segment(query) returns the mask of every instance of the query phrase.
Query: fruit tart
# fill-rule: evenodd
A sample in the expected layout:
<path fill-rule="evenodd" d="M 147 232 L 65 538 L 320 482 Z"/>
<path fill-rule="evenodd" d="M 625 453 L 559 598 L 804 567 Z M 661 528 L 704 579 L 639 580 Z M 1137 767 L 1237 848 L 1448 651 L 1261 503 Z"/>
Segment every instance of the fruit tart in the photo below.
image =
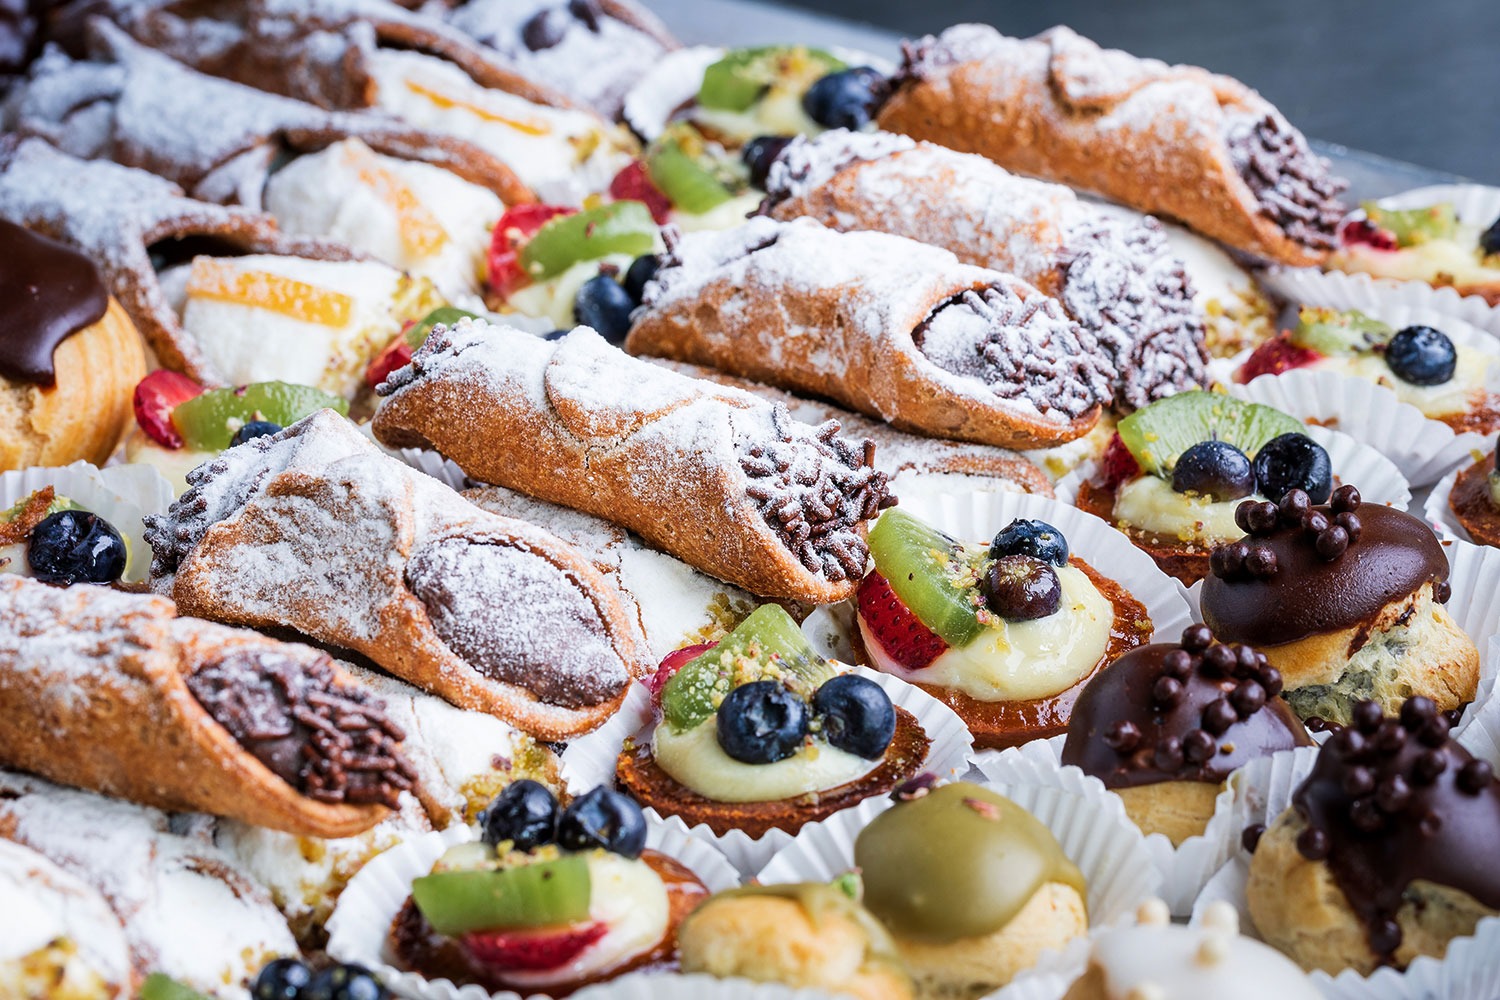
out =
<path fill-rule="evenodd" d="M 878 684 L 814 653 L 794 620 L 778 605 L 762 605 L 715 645 L 686 647 L 665 658 L 651 683 L 657 714 L 650 731 L 628 739 L 617 760 L 616 775 L 620 788 L 665 816 L 676 816 L 690 827 L 702 824 L 720 836 L 736 830 L 757 839 L 773 829 L 795 834 L 802 826 L 895 787 L 923 766 L 931 740 L 913 714 L 897 706 Z"/>
<path fill-rule="evenodd" d="M 437 860 L 430 874 L 415 879 L 409 898 L 391 923 L 385 949 L 401 969 L 463 985 L 558 997 L 631 971 L 675 967 L 677 926 L 709 893 L 704 883 L 686 865 L 667 854 L 646 848 L 647 824 L 639 806 L 629 797 L 600 786 L 562 806 L 542 784 L 522 780 L 509 786 L 484 812 L 481 839 L 452 847 Z"/>
<path fill-rule="evenodd" d="M 1427 418 L 1441 421 L 1457 432 L 1474 431 L 1488 433 L 1500 428 L 1500 396 L 1489 390 L 1490 372 L 1500 361 L 1500 343 L 1489 337 L 1459 338 L 1431 325 L 1415 324 L 1398 329 L 1356 310 L 1343 310 L 1302 308 L 1297 325 L 1256 348 L 1235 373 L 1235 381 L 1246 384 L 1258 377 L 1293 370 L 1331 371 L 1372 381 L 1394 392 L 1398 399 L 1419 409 Z"/>
<path fill-rule="evenodd" d="M 1046 522 L 1021 518 L 1001 529 L 989 545 L 959 542 L 898 508 L 883 514 L 869 535 L 874 566 L 857 592 L 858 625 L 865 652 L 874 667 L 914 684 L 952 708 L 968 726 L 979 748 L 1001 748 L 1064 733 L 1072 707 L 1085 681 L 1107 663 L 1150 638 L 1153 626 L 1145 607 L 1123 587 L 1072 553 L 1062 532 Z"/>
<path fill-rule="evenodd" d="M 1210 550 L 1217 544 L 1240 537 L 1244 527 L 1236 522 L 1237 502 L 1245 498 L 1281 497 L 1288 489 L 1303 489 L 1319 503 L 1326 501 L 1334 483 L 1329 453 L 1307 434 L 1307 428 L 1293 417 L 1267 406 L 1247 403 L 1219 393 L 1194 390 L 1161 400 L 1122 419 L 1097 466 L 1077 485 L 1076 506 L 1115 525 L 1166 572 L 1188 586 L 1208 574 Z"/>
<path fill-rule="evenodd" d="M 764 170 L 756 170 L 770 143 L 785 145 L 785 140 L 764 138 L 754 139 L 741 150 L 731 150 L 687 122 L 673 122 L 649 144 L 640 159 L 623 169 L 612 181 L 608 192 L 615 199 L 638 199 L 648 204 L 658 224 L 671 223 L 683 231 L 730 228 L 742 221 L 760 206 L 765 180 Z"/>
<path fill-rule="evenodd" d="M 1461 219 L 1452 201 L 1445 201 L 1409 209 L 1389 209 L 1372 202 L 1362 203 L 1363 215 L 1352 216 L 1339 230 L 1339 246 L 1327 260 L 1328 268 L 1387 279 L 1424 282 L 1435 287 L 1451 287 L 1460 295 L 1477 295 L 1492 305 L 1500 305 L 1500 219 Z"/>
<path fill-rule="evenodd" d="M 0 514 L 0 574 L 17 574 L 49 583 L 67 586 L 76 583 L 113 584 L 120 581 L 133 554 L 138 560 L 144 552 L 131 553 L 131 545 L 119 528 L 49 485 L 28 494 Z M 142 544 L 139 531 L 132 531 L 137 547 Z"/>
<path fill-rule="evenodd" d="M 1483 545 L 1500 546 L 1500 472 L 1496 472 L 1496 453 L 1492 449 L 1487 455 L 1457 473 L 1448 497 L 1448 506 L 1453 515 L 1475 543 Z"/>

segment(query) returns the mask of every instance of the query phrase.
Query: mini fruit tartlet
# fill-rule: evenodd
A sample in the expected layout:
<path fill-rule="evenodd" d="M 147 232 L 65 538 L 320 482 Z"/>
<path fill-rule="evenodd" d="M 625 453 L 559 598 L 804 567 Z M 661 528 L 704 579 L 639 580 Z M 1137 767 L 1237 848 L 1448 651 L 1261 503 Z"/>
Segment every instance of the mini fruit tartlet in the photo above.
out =
<path fill-rule="evenodd" d="M 1471 224 L 1460 219 L 1452 202 L 1440 202 L 1429 206 L 1405 210 L 1385 209 L 1374 203 L 1363 203 L 1364 216 L 1349 219 L 1339 231 L 1339 246 L 1326 261 L 1329 268 L 1381 278 L 1423 282 L 1436 287 L 1452 287 L 1461 295 L 1477 295 L 1493 305 L 1500 304 L 1500 218 L 1488 224 Z"/>
<path fill-rule="evenodd" d="M 1006 984 L 1047 950 L 1058 949 L 1089 930 L 1085 879 L 1046 826 L 1016 803 L 980 785 L 958 782 L 942 786 L 902 789 L 894 806 L 877 816 L 855 839 L 854 860 L 864 882 L 864 905 L 888 929 L 923 998 L 978 998 Z"/>
<path fill-rule="evenodd" d="M 665 658 L 651 683 L 660 716 L 648 739 L 629 739 L 618 757 L 616 773 L 620 786 L 638 801 L 691 826 L 703 824 L 720 837 L 736 829 L 755 839 L 774 829 L 790 833 L 874 795 L 887 792 L 921 768 L 931 741 L 913 714 L 895 705 L 879 685 L 815 654 L 793 619 L 778 605 L 762 605 L 716 644 L 683 648 Z"/>
<path fill-rule="evenodd" d="M 883 513 L 868 537 L 874 565 L 857 592 L 857 621 L 865 652 L 875 668 L 913 683 L 952 708 L 969 727 L 979 748 L 1001 748 L 1063 733 L 1082 684 L 1106 663 L 1149 638 L 1154 628 L 1145 607 L 1120 585 L 1069 552 L 1068 541 L 1060 530 L 1040 520 L 1018 519 L 1002 529 L 988 545 L 959 542 L 898 508 Z"/>
<path fill-rule="evenodd" d="M 1368 697 L 1393 714 L 1407 698 L 1425 695 L 1445 711 L 1461 708 L 1476 696 L 1480 659 L 1475 645 L 1443 607 L 1451 595 L 1448 558 L 1430 526 L 1418 518 L 1390 507 L 1361 503 L 1357 488 L 1346 484 L 1335 491 L 1329 504 L 1316 506 L 1302 490 L 1289 491 L 1279 505 L 1264 501 L 1244 501 L 1235 516 L 1248 535 L 1214 550 L 1211 575 L 1204 582 L 1200 601 L 1204 620 L 1221 642 L 1254 642 L 1284 679 L 1283 696 L 1300 719 L 1348 724 L 1355 702 Z"/>
<path fill-rule="evenodd" d="M 764 175 L 756 176 L 752 167 L 756 155 L 765 153 L 769 139 L 754 139 L 742 150 L 734 153 L 687 122 L 673 123 L 647 147 L 642 158 L 623 169 L 612 181 L 608 193 L 616 200 L 639 200 L 647 205 L 658 225 L 670 223 L 685 232 L 733 227 L 757 210 L 763 197 Z"/>
<path fill-rule="evenodd" d="M 119 582 L 125 572 L 130 553 L 126 539 L 114 525 L 65 496 L 58 495 L 52 487 L 45 487 L 28 495 L 0 514 L 0 574 L 19 574 L 48 583 L 68 586 L 77 583 L 111 584 Z"/>
<path fill-rule="evenodd" d="M 1448 498 L 1448 505 L 1455 517 L 1474 542 L 1481 545 L 1500 546 L 1500 472 L 1497 472 L 1496 454 L 1493 449 L 1489 454 L 1457 473 Z"/>
<path fill-rule="evenodd" d="M 1075 703 L 1060 761 L 1099 779 L 1123 800 L 1128 817 L 1146 834 L 1162 833 L 1177 847 L 1192 836 L 1202 835 L 1215 810 L 1215 801 L 1231 773 L 1255 758 L 1313 743 L 1305 729 L 1280 697 L 1283 679 L 1263 654 L 1248 646 L 1216 643 L 1207 625 L 1186 627 L 1178 644 L 1158 643 L 1130 650 L 1088 681 Z"/>
<path fill-rule="evenodd" d="M 1458 344 L 1441 330 L 1429 325 L 1410 325 L 1399 330 L 1355 310 L 1303 308 L 1297 326 L 1260 345 L 1235 373 L 1235 381 L 1246 384 L 1259 376 L 1299 369 L 1330 371 L 1365 379 L 1392 390 L 1400 401 L 1414 406 L 1430 419 L 1441 421 L 1457 431 L 1490 432 L 1500 427 L 1500 397 L 1488 390 L 1488 371 L 1500 361 L 1500 353 L 1468 344 Z"/>
<path fill-rule="evenodd" d="M 574 799 L 563 809 L 543 784 L 523 779 L 508 786 L 483 813 L 481 840 L 455 845 L 440 857 L 429 874 L 413 881 L 411 895 L 391 924 L 386 947 L 399 967 L 430 979 L 445 978 L 456 984 L 558 997 L 627 972 L 675 965 L 677 926 L 709 893 L 694 872 L 670 856 L 646 848 L 647 824 L 639 806 L 628 796 L 600 787 Z"/>
<path fill-rule="evenodd" d="M 1386 717 L 1377 701 L 1362 701 L 1353 706 L 1351 726 L 1333 735 L 1319 750 L 1311 770 L 1292 795 L 1291 803 L 1259 837 L 1250 862 L 1246 894 L 1250 914 L 1262 938 L 1305 968 L 1335 975 L 1350 968 L 1366 976 L 1380 966 L 1406 967 L 1419 955 L 1442 958 L 1454 938 L 1472 934 L 1478 921 L 1500 913 L 1500 869 L 1489 863 L 1500 831 L 1500 789 L 1491 766 L 1448 737 L 1449 724 L 1431 700 L 1414 696 L 1402 706 L 1398 718 Z"/>
<path fill-rule="evenodd" d="M 1078 484 L 1076 506 L 1114 525 L 1157 562 L 1162 571 L 1189 586 L 1209 572 L 1209 553 L 1215 545 L 1238 537 L 1243 529 L 1234 520 L 1238 502 L 1246 498 L 1279 498 L 1291 489 L 1302 489 L 1322 503 L 1332 493 L 1333 472 L 1329 455 L 1298 420 L 1274 408 L 1198 389 L 1162 399 L 1122 419 L 1094 473 Z"/>

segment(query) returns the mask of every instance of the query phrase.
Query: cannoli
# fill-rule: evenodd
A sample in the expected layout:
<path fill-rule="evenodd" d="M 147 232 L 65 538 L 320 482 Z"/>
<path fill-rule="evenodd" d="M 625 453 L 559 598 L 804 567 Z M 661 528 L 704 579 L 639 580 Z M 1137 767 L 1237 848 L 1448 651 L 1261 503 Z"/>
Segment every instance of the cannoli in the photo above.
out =
<path fill-rule="evenodd" d="M 868 558 L 865 523 L 892 502 L 885 475 L 871 468 L 873 442 L 843 438 L 834 422 L 815 429 L 799 425 L 784 409 L 740 391 L 708 385 L 627 357 L 586 327 L 551 342 L 470 319 L 451 328 L 437 326 L 408 366 L 394 373 L 376 391 L 386 397 L 372 423 L 377 438 L 390 447 L 435 447 L 477 480 L 505 486 L 618 523 L 698 569 L 764 597 L 830 603 L 851 595 Z"/>
<path fill-rule="evenodd" d="M 325 409 L 276 434 L 232 448 L 190 474 L 190 487 L 165 514 L 147 518 L 147 541 L 153 546 L 152 586 L 175 599 L 183 612 L 233 624 L 294 629 L 321 643 L 357 651 L 392 673 L 461 707 L 489 712 L 542 739 L 565 739 L 599 726 L 622 702 L 632 675 L 644 668 L 638 635 L 609 586 L 576 550 L 538 528 L 478 510 L 441 483 L 381 453 L 345 419 Z"/>
<path fill-rule="evenodd" d="M 729 232 L 692 234 L 675 239 L 656 277 L 648 284 L 625 346 L 631 353 L 672 357 L 830 399 L 906 431 L 1008 447 L 1040 447 L 1079 438 L 1096 424 L 1102 404 L 1112 398 L 1113 363 L 1094 336 L 1067 318 L 1057 302 L 1015 277 L 962 264 L 949 251 L 881 233 L 839 233 L 808 219 L 784 223 L 758 217 Z"/>
<path fill-rule="evenodd" d="M 307 836 L 344 836 L 370 828 L 414 785 L 414 774 L 398 748 L 405 734 L 385 717 L 378 699 L 340 677 L 325 653 L 190 618 L 179 618 L 168 600 L 96 587 L 57 588 L 9 574 L 0 578 L 0 707 L 9 721 L 0 734 L 0 762 L 70 785 L 169 810 L 209 812 Z"/>
<path fill-rule="evenodd" d="M 99 18 L 89 22 L 91 61 L 74 61 L 59 51 L 51 51 L 33 67 L 29 80 L 12 94 L 6 105 L 8 122 L 20 133 L 42 136 L 71 154 L 91 159 L 102 158 L 161 174 L 201 199 L 225 203 L 247 200 L 254 205 L 276 160 L 287 149 L 306 153 L 355 136 L 379 152 L 436 164 L 494 192 L 508 203 L 533 201 L 535 196 L 502 159 L 471 142 L 402 122 L 386 114 L 363 111 L 332 111 L 202 74 L 139 44 L 112 23 Z"/>
<path fill-rule="evenodd" d="M 101 893 L 123 925 L 129 948 L 135 984 L 158 971 L 195 990 L 226 1000 L 249 998 L 244 984 L 270 959 L 298 954 L 288 927 L 263 889 L 207 838 L 205 827 L 186 815 L 174 818 L 153 809 L 90 793 L 63 788 L 37 778 L 0 770 L 0 836 L 30 848 Z"/>
<path fill-rule="evenodd" d="M 1094 191 L 1145 212 L 1172 217 L 1234 248 L 1283 264 L 1318 264 L 1335 245 L 1335 230 L 1346 212 L 1338 197 L 1346 186 L 1272 104 L 1239 81 L 1195 67 L 1174 66 L 1099 47 L 1061 25 L 1030 39 L 1010 39 L 987 25 L 962 24 L 907 46 L 902 70 L 877 120 L 881 128 L 986 156 L 1010 170 Z"/>
<path fill-rule="evenodd" d="M 1080 199 L 1069 188 L 1013 175 L 984 158 L 888 133 L 856 133 L 839 129 L 813 139 L 795 138 L 770 167 L 764 212 L 783 221 L 806 215 L 836 229 L 882 231 L 948 249 L 966 263 L 1012 274 L 1059 300 L 1070 317 L 1099 340 L 1116 367 L 1115 405 L 1132 410 L 1173 392 L 1207 385 L 1204 317 L 1196 305 L 1184 263 L 1171 253 L 1161 224 L 1148 216 L 1130 222 Z"/>

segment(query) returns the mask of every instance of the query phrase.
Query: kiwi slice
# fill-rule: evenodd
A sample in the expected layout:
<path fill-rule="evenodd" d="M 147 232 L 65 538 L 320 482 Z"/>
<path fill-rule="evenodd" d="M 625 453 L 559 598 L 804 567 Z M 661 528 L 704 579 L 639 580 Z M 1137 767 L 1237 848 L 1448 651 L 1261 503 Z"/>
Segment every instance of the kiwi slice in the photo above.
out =
<path fill-rule="evenodd" d="M 954 647 L 966 645 L 980 633 L 982 627 L 977 617 L 972 584 L 966 586 L 961 572 L 962 548 L 957 541 L 908 513 L 896 508 L 883 513 L 869 534 L 868 543 L 877 569 L 905 605 L 928 628 Z"/>
<path fill-rule="evenodd" d="M 54 493 L 53 499 L 44 512 L 42 518 L 67 510 L 79 510 L 83 509 L 78 503 L 64 496 Z M 15 521 L 25 508 L 35 494 L 31 493 L 24 496 L 8 509 L 0 513 L 0 523 L 8 524 Z"/>
<path fill-rule="evenodd" d="M 716 173 L 708 161 L 704 141 L 691 125 L 673 125 L 647 152 L 647 171 L 653 184 L 665 194 L 674 207 L 691 214 L 703 214 L 731 199 L 735 193 Z"/>
<path fill-rule="evenodd" d="M 1458 222 L 1454 205 L 1449 201 L 1426 207 L 1407 210 L 1395 210 L 1383 209 L 1372 202 L 1364 202 L 1361 206 L 1371 224 L 1392 233 L 1401 247 L 1415 246 L 1432 240 L 1453 238 L 1457 234 Z"/>
<path fill-rule="evenodd" d="M 681 667 L 662 689 L 661 701 L 665 720 L 679 731 L 690 730 L 712 716 L 733 686 L 772 676 L 796 688 L 805 688 L 808 697 L 825 681 L 835 675 L 834 668 L 811 648 L 796 622 L 779 605 L 767 604 L 756 609 L 714 647 Z"/>
<path fill-rule="evenodd" d="M 1305 426 L 1293 417 L 1268 406 L 1246 402 L 1223 394 L 1198 389 L 1164 398 L 1120 420 L 1117 430 L 1124 444 L 1145 472 L 1162 477 L 1170 476 L 1178 457 L 1191 446 L 1209 440 L 1226 441 L 1251 458 L 1270 439 L 1286 433 L 1306 433 Z"/>
<path fill-rule="evenodd" d="M 204 995 L 193 989 L 178 982 L 165 974 L 157 972 L 147 976 L 140 989 L 137 1000 L 209 1000 Z"/>
<path fill-rule="evenodd" d="M 434 326 L 440 324 L 451 327 L 463 319 L 468 318 L 475 319 L 480 318 L 477 314 L 452 306 L 441 306 L 428 313 L 420 320 L 406 330 L 404 336 L 407 344 L 415 350 L 423 344 Z"/>
<path fill-rule="evenodd" d="M 434 931 L 452 937 L 472 931 L 543 927 L 576 923 L 588 917 L 592 883 L 586 857 L 581 855 L 572 855 L 501 870 L 444 871 L 417 878 L 412 885 L 412 898 Z"/>
<path fill-rule="evenodd" d="M 634 258 L 652 252 L 658 229 L 647 207 L 643 202 L 626 200 L 613 202 L 567 215 L 555 217 L 542 226 L 521 250 L 520 261 L 523 270 L 535 281 L 545 281 L 561 274 L 576 263 L 620 254 Z"/>
<path fill-rule="evenodd" d="M 1340 311 L 1331 309 L 1307 307 L 1300 310 L 1298 323 L 1288 336 L 1294 344 L 1330 356 L 1370 353 L 1377 347 L 1387 344 L 1396 332 L 1392 327 L 1357 310 Z"/>
<path fill-rule="evenodd" d="M 706 69 L 697 97 L 698 105 L 707 108 L 735 112 L 747 111 L 772 86 L 788 87 L 798 85 L 798 90 L 804 90 L 820 77 L 847 67 L 843 62 L 824 50 L 797 46 L 765 46 L 731 50 Z"/>
<path fill-rule="evenodd" d="M 180 404 L 172 410 L 171 419 L 189 449 L 201 451 L 220 451 L 228 447 L 238 427 L 253 420 L 266 420 L 285 427 L 321 409 L 331 408 L 346 416 L 350 405 L 346 400 L 312 387 L 276 381 L 253 384 L 237 388 L 212 389 Z"/>

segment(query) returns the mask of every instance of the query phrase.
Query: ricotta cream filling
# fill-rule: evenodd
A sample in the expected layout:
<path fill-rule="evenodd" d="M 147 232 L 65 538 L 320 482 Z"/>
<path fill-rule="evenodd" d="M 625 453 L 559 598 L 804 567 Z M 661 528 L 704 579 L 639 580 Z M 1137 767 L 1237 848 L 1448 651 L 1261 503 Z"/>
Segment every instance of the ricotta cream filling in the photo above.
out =
<path fill-rule="evenodd" d="M 1497 358 L 1466 346 L 1455 345 L 1457 360 L 1454 376 L 1443 384 L 1431 386 L 1414 385 L 1397 377 L 1382 357 L 1372 354 L 1327 356 L 1309 366 L 1313 369 L 1335 371 L 1360 377 L 1375 382 L 1392 390 L 1401 401 L 1417 407 L 1427 417 L 1438 417 L 1466 412 L 1469 408 L 1474 391 L 1487 385 L 1489 367 Z"/>
<path fill-rule="evenodd" d="M 517 312 L 527 316 L 545 319 L 553 323 L 555 329 L 571 330 L 574 326 L 574 305 L 577 294 L 582 285 L 598 274 L 601 264 L 612 264 L 623 274 L 634 260 L 629 255 L 615 254 L 600 258 L 576 263 L 560 274 L 550 279 L 528 285 L 509 295 L 500 312 Z"/>
<path fill-rule="evenodd" d="M 1478 252 L 1479 227 L 1461 226 L 1456 238 L 1434 240 L 1414 246 L 1392 250 L 1381 250 L 1362 243 L 1343 247 L 1330 258 L 1330 266 L 1347 271 L 1364 272 L 1379 277 L 1432 283 L 1441 277 L 1448 283 L 1465 285 L 1500 282 L 1500 267 L 1488 265 Z"/>
<path fill-rule="evenodd" d="M 809 117 L 802 106 L 803 91 L 775 87 L 749 108 L 742 111 L 708 108 L 694 104 L 688 114 L 689 119 L 706 126 L 727 139 L 743 143 L 762 135 L 816 135 L 826 130 Z"/>
<path fill-rule="evenodd" d="M 1184 542 L 1212 542 L 1238 539 L 1245 534 L 1235 523 L 1235 511 L 1246 499 L 1263 499 L 1258 494 L 1227 501 L 1214 501 L 1206 497 L 1188 495 L 1175 491 L 1167 480 L 1151 475 L 1145 475 L 1119 487 L 1113 509 L 1114 520 L 1133 528 L 1179 539 Z"/>
<path fill-rule="evenodd" d="M 682 232 L 718 231 L 727 230 L 744 223 L 747 217 L 759 208 L 763 196 L 758 191 L 750 190 L 727 201 L 706 212 L 696 214 L 675 210 L 671 220 Z"/>

